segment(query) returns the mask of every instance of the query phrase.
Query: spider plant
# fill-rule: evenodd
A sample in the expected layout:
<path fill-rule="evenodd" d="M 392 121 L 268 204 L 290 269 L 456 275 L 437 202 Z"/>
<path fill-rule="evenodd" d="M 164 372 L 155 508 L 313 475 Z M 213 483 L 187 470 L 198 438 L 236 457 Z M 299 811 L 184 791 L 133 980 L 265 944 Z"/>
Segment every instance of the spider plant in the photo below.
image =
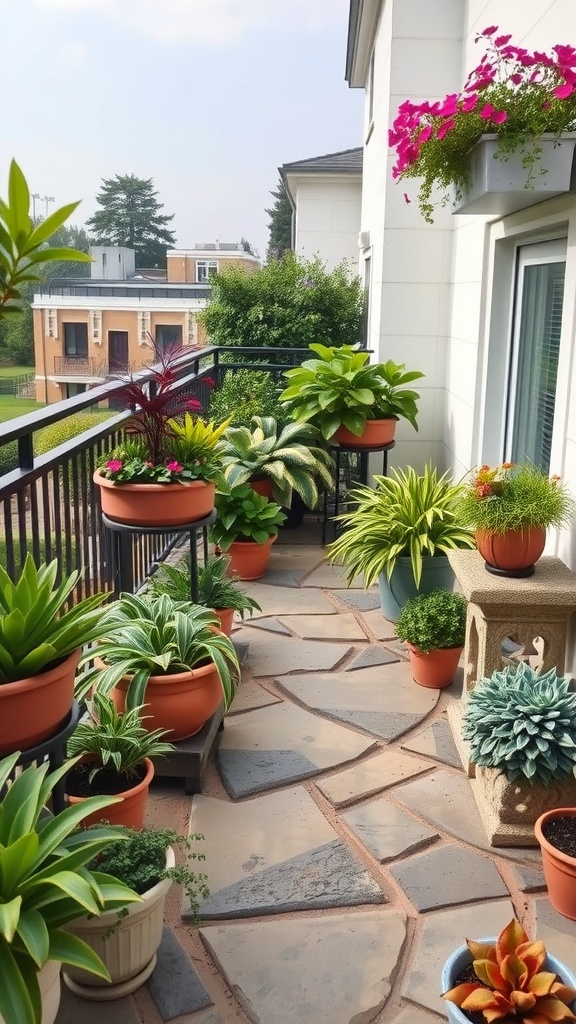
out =
<path fill-rule="evenodd" d="M 265 417 L 253 416 L 250 427 L 230 427 L 226 430 L 221 446 L 222 460 L 225 478 L 231 487 L 266 478 L 271 481 L 273 498 L 281 506 L 290 507 L 293 490 L 297 492 L 308 507 L 314 508 L 318 500 L 317 479 L 328 488 L 332 487 L 333 459 L 325 449 L 320 446 L 321 436 L 318 429 L 309 424 L 289 423 L 280 430 L 276 418 L 272 416 Z"/>

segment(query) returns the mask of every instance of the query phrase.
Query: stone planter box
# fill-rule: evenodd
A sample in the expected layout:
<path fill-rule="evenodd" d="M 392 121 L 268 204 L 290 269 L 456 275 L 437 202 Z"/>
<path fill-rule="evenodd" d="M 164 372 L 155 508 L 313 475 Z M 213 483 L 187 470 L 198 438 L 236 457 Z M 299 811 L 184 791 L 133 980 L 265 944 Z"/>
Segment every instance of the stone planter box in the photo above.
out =
<path fill-rule="evenodd" d="M 572 168 L 576 138 L 576 133 L 565 133 L 559 141 L 552 135 L 544 135 L 539 142 L 542 152 L 534 165 L 532 187 L 525 187 L 529 171 L 522 165 L 522 152 L 511 155 L 505 162 L 495 157 L 499 136 L 487 133 L 470 151 L 471 178 L 469 187 L 465 189 L 460 197 L 453 197 L 452 214 L 474 214 L 503 216 L 532 206 L 570 191 L 573 186 Z"/>
<path fill-rule="evenodd" d="M 475 777 L 471 783 L 478 810 L 491 846 L 538 846 L 534 833 L 534 825 L 538 817 L 547 810 L 557 807 L 576 805 L 576 778 L 572 777 L 551 783 L 547 786 L 533 785 L 519 780 L 511 784 L 498 769 L 476 766 Z"/>

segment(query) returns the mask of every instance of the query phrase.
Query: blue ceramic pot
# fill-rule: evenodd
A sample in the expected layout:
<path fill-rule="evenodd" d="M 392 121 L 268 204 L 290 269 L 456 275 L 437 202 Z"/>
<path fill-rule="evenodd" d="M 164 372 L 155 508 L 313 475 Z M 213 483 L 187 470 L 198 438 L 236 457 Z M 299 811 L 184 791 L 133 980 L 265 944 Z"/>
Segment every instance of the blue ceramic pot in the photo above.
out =
<path fill-rule="evenodd" d="M 415 585 L 410 556 L 400 556 L 397 560 L 389 581 L 385 572 L 379 575 L 380 602 L 382 614 L 390 621 L 396 621 L 402 608 L 406 602 L 422 593 L 428 593 L 438 588 L 453 590 L 455 577 L 446 555 L 437 555 L 433 556 L 424 556 L 422 574 L 419 589 Z"/>

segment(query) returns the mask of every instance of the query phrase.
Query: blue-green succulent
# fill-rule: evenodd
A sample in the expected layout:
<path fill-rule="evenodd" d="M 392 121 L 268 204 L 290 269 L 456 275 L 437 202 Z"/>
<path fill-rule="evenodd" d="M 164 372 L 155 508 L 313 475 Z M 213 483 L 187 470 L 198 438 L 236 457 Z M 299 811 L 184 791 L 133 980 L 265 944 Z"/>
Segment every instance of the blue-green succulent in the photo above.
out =
<path fill-rule="evenodd" d="M 532 783 L 547 785 L 554 779 L 566 778 L 572 774 L 576 765 L 576 693 L 571 690 L 569 680 L 558 676 L 554 668 L 541 675 L 524 662 L 493 673 L 489 679 L 481 679 L 469 696 L 463 719 L 462 735 L 470 744 L 470 756 L 474 765 L 499 768 L 511 783 L 522 778 Z"/>

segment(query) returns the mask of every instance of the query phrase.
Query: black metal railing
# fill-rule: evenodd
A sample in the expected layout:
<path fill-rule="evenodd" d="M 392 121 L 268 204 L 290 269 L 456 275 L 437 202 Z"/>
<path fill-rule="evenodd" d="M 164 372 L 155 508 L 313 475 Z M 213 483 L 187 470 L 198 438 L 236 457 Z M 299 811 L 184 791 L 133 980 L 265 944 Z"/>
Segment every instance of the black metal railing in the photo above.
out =
<path fill-rule="evenodd" d="M 96 373 L 96 367 L 107 366 L 102 361 L 89 356 L 76 356 L 64 355 L 62 356 L 54 356 L 54 374 L 58 376 L 94 376 Z M 105 371 L 104 376 L 107 376 Z"/>
<path fill-rule="evenodd" d="M 0 467 L 7 450 L 13 457 L 14 468 L 0 476 L 0 561 L 12 575 L 18 571 L 29 551 L 38 562 L 58 558 L 62 577 L 75 569 L 82 570 L 77 589 L 77 597 L 113 587 L 110 538 L 101 521 L 98 490 L 92 479 L 99 457 L 119 443 L 130 410 L 114 412 L 123 382 L 116 380 L 95 387 L 80 395 L 3 423 L 0 438 Z M 310 354 L 308 349 L 282 350 L 267 348 L 228 348 L 212 346 L 196 349 L 180 358 L 176 370 L 175 393 L 184 393 L 199 401 L 203 412 L 207 412 L 211 389 L 203 380 L 209 376 L 219 388 L 225 374 L 237 369 L 268 370 L 278 376 L 286 369 L 285 357 L 295 366 Z M 42 428 L 64 422 L 78 412 L 104 407 L 110 411 L 110 416 L 77 436 L 42 455 L 34 454 L 34 439 Z M 132 565 L 132 590 L 140 587 L 153 563 L 161 560 L 178 538 L 174 537 L 122 537 L 131 550 L 123 552 L 123 563 Z M 143 381 L 151 380 L 151 372 L 147 370 L 137 376 Z"/>

